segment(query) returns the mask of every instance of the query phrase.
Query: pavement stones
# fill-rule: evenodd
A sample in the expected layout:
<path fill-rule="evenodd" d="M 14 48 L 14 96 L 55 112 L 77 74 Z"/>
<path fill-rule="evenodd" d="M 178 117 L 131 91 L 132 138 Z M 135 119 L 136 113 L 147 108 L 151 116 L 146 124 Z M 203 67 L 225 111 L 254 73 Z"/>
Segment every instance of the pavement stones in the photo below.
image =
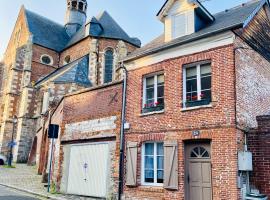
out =
<path fill-rule="evenodd" d="M 8 168 L 0 167 L 0 186 L 7 186 L 10 188 L 21 191 L 44 198 L 50 199 L 61 200 L 94 200 L 93 198 L 81 197 L 69 195 L 53 194 L 49 194 L 47 193 L 47 189 L 42 182 L 42 176 L 38 175 L 37 176 L 37 171 L 35 166 L 28 166 L 24 164 L 16 164 L 16 168 Z"/>

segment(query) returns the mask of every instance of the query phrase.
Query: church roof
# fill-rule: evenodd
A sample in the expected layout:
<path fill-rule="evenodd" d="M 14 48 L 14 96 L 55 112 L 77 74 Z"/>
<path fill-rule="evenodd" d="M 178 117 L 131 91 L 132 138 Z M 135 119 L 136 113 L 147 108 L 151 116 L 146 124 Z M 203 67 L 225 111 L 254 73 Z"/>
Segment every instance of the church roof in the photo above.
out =
<path fill-rule="evenodd" d="M 33 43 L 40 45 L 58 52 L 62 51 L 67 48 L 80 41 L 86 37 L 90 36 L 114 39 L 119 39 L 127 42 L 139 47 L 141 45 L 140 41 L 136 38 L 132 38 L 128 36 L 128 35 L 106 11 L 97 17 L 94 17 L 85 25 L 71 38 L 67 34 L 64 26 L 31 11 L 25 9 L 25 13 L 26 19 L 29 29 L 33 36 Z M 97 31 L 98 26 L 100 27 L 100 32 Z"/>
<path fill-rule="evenodd" d="M 132 60 L 159 52 L 163 50 L 188 43 L 193 41 L 211 36 L 219 33 L 237 28 L 243 27 L 249 18 L 254 15 L 253 13 L 264 4 L 265 1 L 254 0 L 252 1 L 222 12 L 212 15 L 216 19 L 206 27 L 202 29 L 197 32 L 175 39 L 169 42 L 165 42 L 165 38 L 163 34 L 141 48 L 136 50 L 129 55 L 124 61 Z"/>
<path fill-rule="evenodd" d="M 107 38 L 114 39 L 120 39 L 127 42 L 139 47 L 141 46 L 141 43 L 139 39 L 130 37 L 109 14 L 109 13 L 105 11 L 96 17 L 94 17 L 74 35 L 68 43 L 66 47 L 66 48 L 76 43 L 89 35 L 95 37 Z M 96 25 L 99 25 L 100 29 L 102 30 L 98 31 Z M 95 27 L 96 28 L 91 28 L 91 27 Z"/>
<path fill-rule="evenodd" d="M 59 68 L 40 80 L 36 83 L 36 87 L 38 87 L 44 83 L 48 81 L 50 81 L 56 83 L 75 83 L 83 86 L 88 87 L 92 86 L 91 82 L 90 82 L 88 77 L 89 75 L 89 67 L 88 69 L 89 63 L 89 56 L 87 55 L 64 66 Z"/>
<path fill-rule="evenodd" d="M 65 27 L 51 20 L 46 18 L 26 9 L 25 10 L 25 14 L 29 30 L 32 33 L 33 37 L 33 43 L 52 49 L 58 51 L 58 52 L 62 50 L 70 39 L 65 30 Z"/>

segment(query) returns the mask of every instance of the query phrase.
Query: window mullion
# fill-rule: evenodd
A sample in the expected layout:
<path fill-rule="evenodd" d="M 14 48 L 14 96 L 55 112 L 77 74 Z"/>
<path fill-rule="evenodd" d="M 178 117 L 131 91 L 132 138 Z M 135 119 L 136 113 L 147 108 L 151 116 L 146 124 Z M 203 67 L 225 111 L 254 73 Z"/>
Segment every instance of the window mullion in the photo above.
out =
<path fill-rule="evenodd" d="M 200 65 L 197 65 L 197 90 L 198 100 L 201 100 L 201 76 Z"/>
<path fill-rule="evenodd" d="M 183 68 L 183 107 L 185 107 L 187 98 L 186 97 L 186 68 Z"/>
<path fill-rule="evenodd" d="M 154 143 L 154 182 L 156 185 L 157 181 L 157 143 Z"/>
<path fill-rule="evenodd" d="M 146 88 L 146 78 L 144 78 L 143 80 L 143 109 L 145 106 L 144 105 L 146 105 L 146 91 L 147 93 Z"/>
<path fill-rule="evenodd" d="M 157 101 L 157 81 L 158 83 L 157 79 L 157 75 L 155 75 L 154 78 L 154 105 Z"/>

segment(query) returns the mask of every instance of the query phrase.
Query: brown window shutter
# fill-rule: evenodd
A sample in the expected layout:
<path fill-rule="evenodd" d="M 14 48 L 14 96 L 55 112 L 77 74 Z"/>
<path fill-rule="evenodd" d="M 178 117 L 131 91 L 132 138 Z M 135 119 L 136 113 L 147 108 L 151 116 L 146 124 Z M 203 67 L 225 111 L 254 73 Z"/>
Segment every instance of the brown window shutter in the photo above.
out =
<path fill-rule="evenodd" d="M 135 142 L 128 142 L 127 145 L 127 155 L 126 178 L 126 185 L 129 186 L 136 186 L 137 184 L 137 149 L 138 144 Z"/>
<path fill-rule="evenodd" d="M 164 144 L 164 188 L 167 189 L 174 190 L 178 190 L 178 142 L 176 141 L 165 141 Z"/>

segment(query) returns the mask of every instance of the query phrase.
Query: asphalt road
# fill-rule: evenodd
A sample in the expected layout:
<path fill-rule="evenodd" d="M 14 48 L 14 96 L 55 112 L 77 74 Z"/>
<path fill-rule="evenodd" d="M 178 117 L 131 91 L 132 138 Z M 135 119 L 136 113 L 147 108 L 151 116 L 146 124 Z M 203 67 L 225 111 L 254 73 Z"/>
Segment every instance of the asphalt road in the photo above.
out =
<path fill-rule="evenodd" d="M 17 191 L 4 187 L 0 186 L 0 200 L 39 200 L 38 198 L 34 197 L 32 197 L 24 193 Z"/>

